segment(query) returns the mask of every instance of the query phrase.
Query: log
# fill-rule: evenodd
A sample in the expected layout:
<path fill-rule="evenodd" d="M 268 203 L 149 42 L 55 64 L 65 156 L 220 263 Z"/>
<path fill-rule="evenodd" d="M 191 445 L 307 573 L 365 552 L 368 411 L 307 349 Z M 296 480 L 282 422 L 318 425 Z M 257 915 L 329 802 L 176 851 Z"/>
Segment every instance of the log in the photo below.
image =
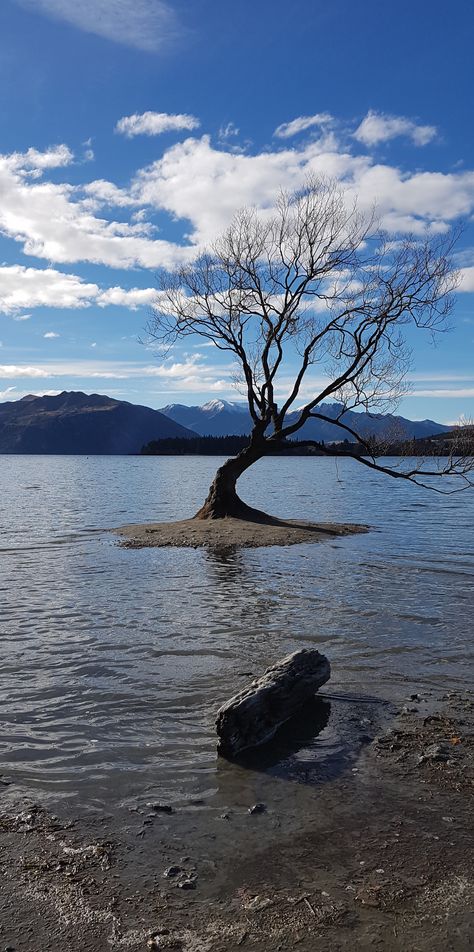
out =
<path fill-rule="evenodd" d="M 303 649 L 289 655 L 266 670 L 262 677 L 252 682 L 248 688 L 241 691 L 222 706 L 217 713 L 216 726 L 218 737 L 218 752 L 222 755 L 231 758 L 246 750 L 267 743 L 274 735 L 280 726 L 292 717 L 302 706 L 330 677 L 330 664 L 326 657 L 314 649 Z"/>

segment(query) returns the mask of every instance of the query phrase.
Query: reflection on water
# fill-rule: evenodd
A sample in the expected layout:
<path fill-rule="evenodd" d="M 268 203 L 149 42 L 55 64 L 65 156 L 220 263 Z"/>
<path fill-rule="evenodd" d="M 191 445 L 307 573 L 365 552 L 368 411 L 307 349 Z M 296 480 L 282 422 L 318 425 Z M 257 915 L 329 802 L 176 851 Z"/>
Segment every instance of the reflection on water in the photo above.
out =
<path fill-rule="evenodd" d="M 0 742 L 0 771 L 52 796 L 77 796 L 82 803 L 112 803 L 146 788 L 180 801 L 216 788 L 214 717 L 220 703 L 243 686 L 243 672 L 256 674 L 291 650 L 312 644 L 330 656 L 333 672 L 330 689 L 397 699 L 419 685 L 455 687 L 468 679 L 474 597 L 473 493 L 441 497 L 360 469 L 353 460 L 338 460 L 338 480 L 333 459 L 275 459 L 261 461 L 242 480 L 242 493 L 248 502 L 286 517 L 371 523 L 375 530 L 367 534 L 284 548 L 224 551 L 164 549 L 120 550 L 113 536 L 97 530 L 128 522 L 182 518 L 196 510 L 219 461 L 212 458 L 0 457 L 0 579 L 2 684 Z M 314 742 L 330 757 L 341 744 L 331 721 Z"/>
<path fill-rule="evenodd" d="M 294 716 L 282 725 L 271 740 L 257 749 L 244 751 L 238 756 L 234 758 L 235 762 L 254 770 L 272 771 L 277 775 L 286 775 L 293 765 L 297 766 L 296 776 L 308 780 L 308 773 L 317 758 L 318 747 L 314 741 L 328 725 L 331 708 L 329 701 L 315 697 L 308 700 Z M 303 750 L 303 756 L 301 760 L 296 756 Z"/>

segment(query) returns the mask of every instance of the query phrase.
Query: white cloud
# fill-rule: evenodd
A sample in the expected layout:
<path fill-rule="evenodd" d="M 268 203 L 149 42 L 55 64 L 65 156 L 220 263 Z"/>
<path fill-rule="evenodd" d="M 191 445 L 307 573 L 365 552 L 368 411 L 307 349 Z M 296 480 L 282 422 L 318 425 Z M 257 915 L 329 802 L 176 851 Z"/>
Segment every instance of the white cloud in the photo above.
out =
<path fill-rule="evenodd" d="M 12 164 L 24 169 L 30 169 L 38 173 L 43 170 L 68 166 L 74 161 L 74 155 L 70 149 L 64 144 L 50 147 L 43 152 L 31 147 L 24 153 L 13 153 L 9 158 Z"/>
<path fill-rule="evenodd" d="M 292 189 L 300 188 L 309 172 L 320 172 L 340 178 L 356 168 L 360 160 L 366 167 L 368 159 L 359 160 L 345 153 L 325 152 L 321 143 L 312 143 L 300 151 L 285 149 L 253 155 L 241 154 L 213 147 L 208 135 L 197 138 L 189 138 L 167 150 L 161 159 L 139 172 L 132 183 L 131 192 L 137 203 L 165 210 L 177 219 L 190 220 L 192 227 L 190 239 L 196 246 L 211 241 L 225 228 L 236 211 L 244 205 L 256 205 L 263 208 L 272 208 L 282 186 Z"/>
<path fill-rule="evenodd" d="M 149 380 L 162 381 L 166 390 L 195 392 L 218 391 L 232 392 L 231 367 L 208 364 L 197 354 L 183 360 L 170 363 L 164 362 L 154 365 L 120 361 L 61 361 L 47 362 L 37 366 L 23 365 L 0 365 L 0 379 L 12 380 L 19 379 L 62 378 L 88 380 Z"/>
<path fill-rule="evenodd" d="M 46 339 L 53 339 L 61 337 L 58 333 L 51 331 L 44 333 L 43 336 Z"/>
<path fill-rule="evenodd" d="M 41 390 L 39 391 L 27 389 L 29 390 L 18 391 L 16 387 L 12 386 L 0 392 L 0 401 L 17 401 L 26 395 L 39 397 L 48 396 L 56 396 L 62 391 L 58 390 Z"/>
<path fill-rule="evenodd" d="M 394 235 L 405 230 L 417 233 L 445 231 L 457 217 L 468 217 L 474 211 L 474 171 L 433 172 L 425 171 L 410 173 L 386 164 L 376 164 L 369 154 L 359 155 L 343 146 L 332 133 L 297 147 L 282 147 L 254 154 L 237 152 L 229 146 L 215 147 L 208 136 L 189 137 L 165 150 L 161 158 L 137 172 L 128 188 L 100 179 L 78 186 L 36 180 L 46 169 L 22 166 L 27 154 L 0 157 L 0 231 L 20 244 L 24 253 L 61 265 L 81 261 L 119 268 L 171 268 L 193 258 L 202 246 L 214 240 L 241 206 L 252 205 L 271 210 L 281 187 L 291 190 L 300 188 L 309 174 L 322 175 L 341 181 L 351 199 L 356 196 L 362 211 L 376 205 L 381 224 Z M 149 218 L 155 212 L 166 213 L 183 227 L 183 243 L 154 237 L 156 228 Z M 137 303 L 146 292 L 132 288 L 127 303 L 131 307 L 134 293 Z M 468 267 L 463 276 L 465 289 L 470 288 L 472 280 Z M 117 222 L 109 207 L 118 207 L 124 220 Z"/>
<path fill-rule="evenodd" d="M 94 201 L 97 208 L 106 205 L 120 207 L 127 207 L 134 205 L 134 201 L 126 190 L 119 188 L 114 183 L 101 179 L 99 180 L 94 180 L 83 187 L 82 191 L 92 199 L 90 206 L 94 210 Z"/>
<path fill-rule="evenodd" d="M 370 110 L 353 135 L 357 140 L 370 147 L 397 137 L 402 136 L 410 138 L 416 146 L 425 146 L 437 136 L 437 128 L 429 125 L 420 125 L 405 117 L 388 115 Z"/>
<path fill-rule="evenodd" d="M 170 131 L 193 130 L 199 127 L 200 123 L 196 117 L 186 114 L 176 114 L 160 113 L 148 111 L 142 114 L 134 114 L 120 119 L 116 124 L 115 131 L 129 138 L 139 135 L 155 136 Z"/>
<path fill-rule="evenodd" d="M 454 372 L 448 373 L 411 373 L 408 378 L 412 382 L 448 382 L 463 381 L 474 382 L 474 374 L 461 374 Z"/>
<path fill-rule="evenodd" d="M 474 397 L 474 387 L 468 388 L 446 389 L 428 389 L 412 391 L 409 395 L 411 397 L 448 398 L 470 398 Z"/>
<path fill-rule="evenodd" d="M 92 197 L 86 197 L 85 201 L 75 200 L 79 188 L 64 184 L 58 185 L 46 182 L 31 181 L 23 168 L 19 168 L 19 156 L 0 156 L 0 191 L 2 199 L 0 206 L 0 232 L 22 244 L 25 254 L 43 258 L 56 263 L 86 261 L 124 268 L 139 266 L 153 268 L 161 266 L 170 267 L 189 256 L 189 250 L 166 240 L 149 240 L 150 225 L 146 222 L 119 222 L 95 216 L 91 207 Z M 107 198 L 121 205 L 123 192 L 112 185 L 113 194 L 105 195 L 105 183 L 95 183 L 95 194 L 102 194 L 102 202 Z"/>
<path fill-rule="evenodd" d="M 141 289 L 137 288 L 128 289 L 124 289 L 120 287 L 114 287 L 101 292 L 97 297 L 97 302 L 99 306 L 104 307 L 110 305 L 122 306 L 130 308 L 134 310 L 141 306 L 151 305 L 157 296 L 157 292 L 156 288 Z"/>
<path fill-rule="evenodd" d="M 43 368 L 39 367 L 22 365 L 0 365 L 0 378 L 6 379 L 25 378 L 45 378 L 51 376 L 49 372 Z"/>
<path fill-rule="evenodd" d="M 274 132 L 274 136 L 278 138 L 289 138 L 298 134 L 311 128 L 323 128 L 333 123 L 333 117 L 327 113 L 321 113 L 311 116 L 301 116 L 289 122 L 279 125 Z"/>
<path fill-rule="evenodd" d="M 470 266 L 465 268 L 460 269 L 460 282 L 458 290 L 462 292 L 474 292 L 474 266 Z"/>
<path fill-rule="evenodd" d="M 437 231 L 445 230 L 451 221 L 471 213 L 474 208 L 474 171 L 446 173 L 434 172 L 406 173 L 393 166 L 375 163 L 369 155 L 355 155 L 325 138 L 305 145 L 301 148 L 288 148 L 251 155 L 214 148 L 208 135 L 197 138 L 189 138 L 165 151 L 163 157 L 137 174 L 130 188 L 137 204 L 150 205 L 158 210 L 166 210 L 174 219 L 189 220 L 191 224 L 189 239 L 197 246 L 212 241 L 228 224 L 233 215 L 241 206 L 254 205 L 264 209 L 272 207 L 282 186 L 290 190 L 300 188 L 309 174 L 322 175 L 341 181 L 350 198 L 357 198 L 360 208 L 369 210 L 376 204 L 382 225 L 391 232 L 410 231 L 422 233 L 428 228 Z"/>
<path fill-rule="evenodd" d="M 238 136 L 240 131 L 234 122 L 230 121 L 220 127 L 218 134 L 219 141 L 224 141 Z"/>
<path fill-rule="evenodd" d="M 134 309 L 151 304 L 157 297 L 157 288 L 138 288 L 124 289 L 118 286 L 102 290 L 97 284 L 86 282 L 76 275 L 63 273 L 51 268 L 38 269 L 17 265 L 0 267 L 0 312 L 12 316 L 15 321 L 26 321 L 33 315 L 20 313 L 23 308 L 44 307 L 77 309 L 97 304 L 101 307 L 120 306 Z M 60 336 L 54 332 L 48 332 L 43 336 L 50 338 Z"/>
<path fill-rule="evenodd" d="M 84 31 L 118 43 L 150 52 L 159 50 L 174 40 L 178 32 L 178 25 L 176 17 L 170 5 L 162 0 L 78 0 L 20 0 L 15 0 L 22 6 L 36 13 L 42 13 L 53 19 L 58 19 Z"/>
<path fill-rule="evenodd" d="M 14 312 L 27 308 L 46 306 L 50 307 L 69 308 L 85 307 L 98 296 L 99 290 L 97 285 L 84 282 L 78 276 L 62 273 L 50 268 L 42 270 L 17 265 L 0 268 L 0 312 L 11 314 L 18 319 L 24 320 L 31 315 L 18 315 Z"/>

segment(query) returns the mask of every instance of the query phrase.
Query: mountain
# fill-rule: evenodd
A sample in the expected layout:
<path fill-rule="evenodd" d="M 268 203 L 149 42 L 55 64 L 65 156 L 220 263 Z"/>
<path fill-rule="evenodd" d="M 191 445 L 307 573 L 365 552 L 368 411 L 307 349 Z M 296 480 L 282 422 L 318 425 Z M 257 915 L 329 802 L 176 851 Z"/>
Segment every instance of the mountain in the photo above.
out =
<path fill-rule="evenodd" d="M 172 420 L 194 431 L 196 435 L 212 436 L 235 435 L 247 435 L 251 428 L 251 419 L 246 404 L 235 403 L 223 400 L 215 399 L 201 406 L 188 406 L 180 404 L 172 404 L 160 409 L 160 412 Z"/>
<path fill-rule="evenodd" d="M 156 410 L 97 394 L 87 395 L 81 392 L 64 392 L 58 395 L 41 397 L 27 396 L 19 401 L 0 403 L 0 453 L 35 454 L 75 454 L 79 455 L 110 454 L 122 455 L 138 453 L 143 445 L 151 440 L 170 437 L 192 437 L 196 435 Z"/>
<path fill-rule="evenodd" d="M 251 419 L 246 404 L 234 403 L 223 400 L 213 400 L 201 406 L 187 406 L 180 404 L 172 404 L 162 408 L 160 412 L 176 422 L 203 436 L 247 435 L 251 428 Z M 375 436 L 395 440 L 425 437 L 449 431 L 450 427 L 429 420 L 419 421 L 412 421 L 402 417 L 389 414 L 370 414 L 363 412 L 346 411 L 341 418 L 342 422 L 357 431 L 361 437 Z M 292 437 L 299 440 L 303 438 L 326 442 L 341 441 L 346 437 L 350 440 L 355 439 L 335 424 L 313 419 L 306 422 L 305 426 Z M 332 419 L 339 415 L 341 407 L 338 403 L 321 405 L 321 412 Z M 299 414 L 295 412 L 287 415 L 285 423 L 289 426 L 298 419 Z"/>
<path fill-rule="evenodd" d="M 188 439 L 198 435 L 206 436 L 247 435 L 252 427 L 246 405 L 222 400 L 213 400 L 200 407 L 175 404 L 164 407 L 161 411 L 113 399 L 103 395 L 64 391 L 60 395 L 39 397 L 30 395 L 18 401 L 0 403 L 0 453 L 36 454 L 123 455 L 138 453 L 144 445 L 156 440 L 177 437 Z M 392 440 L 399 440 L 432 436 L 449 431 L 450 427 L 427 420 L 417 422 L 389 415 L 372 415 L 347 411 L 342 419 L 362 436 L 374 435 Z M 329 442 L 352 437 L 333 424 L 311 419 L 294 437 Z M 325 404 L 323 410 L 328 417 L 335 417 L 341 410 L 339 404 Z M 291 423 L 299 417 L 297 413 L 288 415 L 286 423 Z"/>

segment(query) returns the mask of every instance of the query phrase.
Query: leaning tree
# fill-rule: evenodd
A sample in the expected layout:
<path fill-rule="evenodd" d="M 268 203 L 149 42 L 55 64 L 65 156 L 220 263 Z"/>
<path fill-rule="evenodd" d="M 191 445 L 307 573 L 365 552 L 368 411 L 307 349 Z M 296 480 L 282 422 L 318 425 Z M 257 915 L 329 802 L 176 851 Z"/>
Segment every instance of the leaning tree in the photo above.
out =
<path fill-rule="evenodd" d="M 406 332 L 410 325 L 434 333 L 445 330 L 457 279 L 451 260 L 454 236 L 388 238 L 377 228 L 374 215 L 365 215 L 347 201 L 347 194 L 334 182 L 313 179 L 297 194 L 282 193 L 274 210 L 245 209 L 238 213 L 223 236 L 192 264 L 160 276 L 160 290 L 147 328 L 151 338 L 169 347 L 179 339 L 197 335 L 232 355 L 237 371 L 235 383 L 244 391 L 253 425 L 246 449 L 219 467 L 204 504 L 194 518 L 215 519 L 229 516 L 264 521 L 270 517 L 247 506 L 236 494 L 237 479 L 254 463 L 300 430 L 311 418 L 337 425 L 342 435 L 362 444 L 364 453 L 356 458 L 361 464 L 399 478 L 434 487 L 430 477 L 451 476 L 457 478 L 457 486 L 450 481 L 447 491 L 470 485 L 474 465 L 470 449 L 456 446 L 442 465 L 427 465 L 425 459 L 401 467 L 380 461 L 371 440 L 363 437 L 354 425 L 354 414 L 347 423 L 346 410 L 380 411 L 394 405 L 406 389 L 406 376 L 411 362 Z M 328 398 L 338 402 L 340 410 L 335 418 L 324 410 Z"/>

